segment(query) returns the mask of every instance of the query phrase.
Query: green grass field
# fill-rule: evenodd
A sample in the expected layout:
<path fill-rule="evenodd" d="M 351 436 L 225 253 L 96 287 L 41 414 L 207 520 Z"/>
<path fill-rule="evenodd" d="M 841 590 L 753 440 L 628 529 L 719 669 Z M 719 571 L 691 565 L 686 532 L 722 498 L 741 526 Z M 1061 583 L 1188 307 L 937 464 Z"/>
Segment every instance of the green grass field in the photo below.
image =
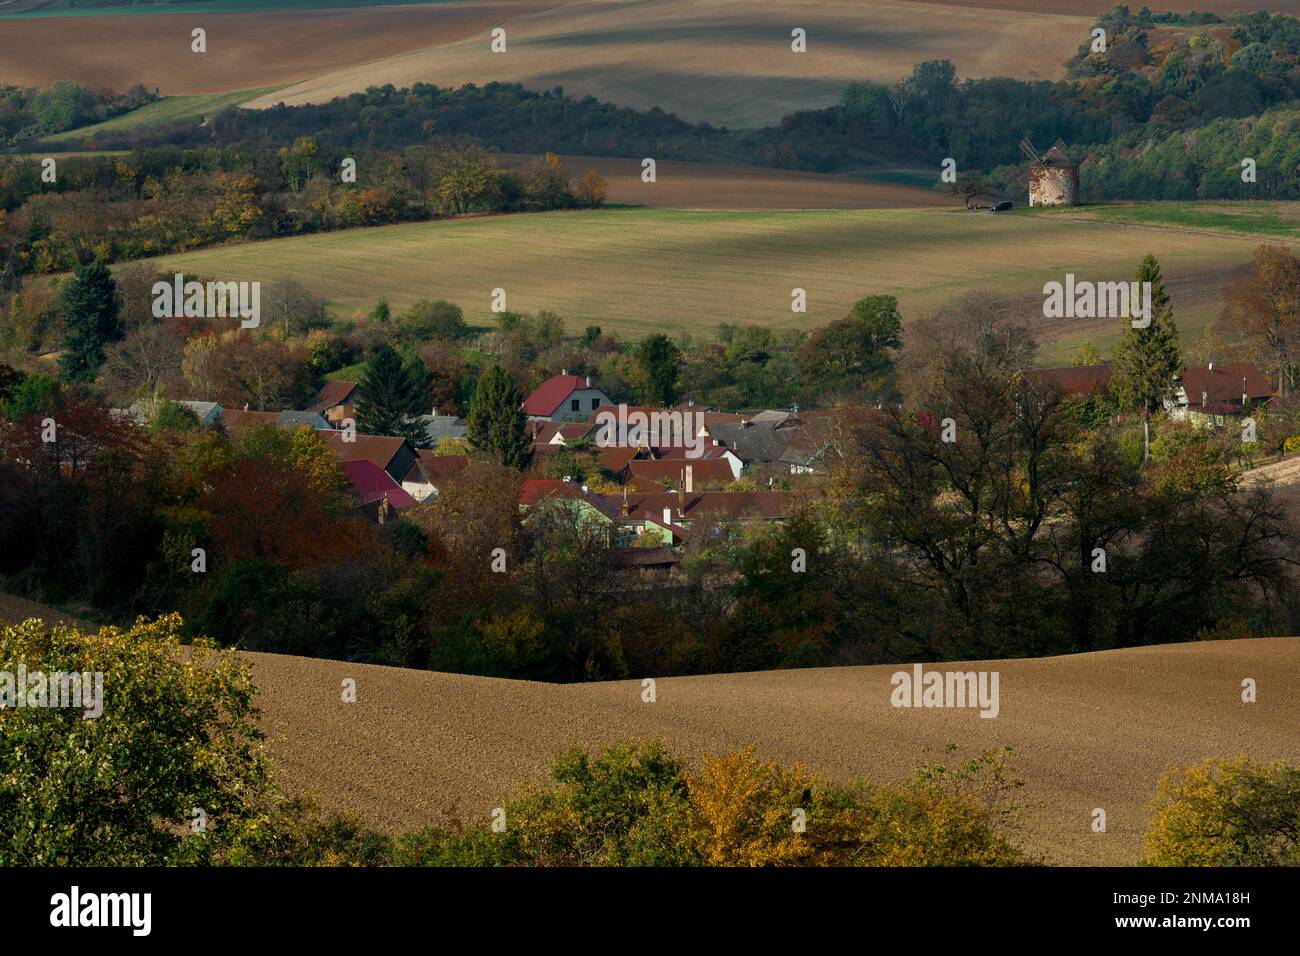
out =
<path fill-rule="evenodd" d="M 504 287 L 512 311 L 554 310 L 575 330 L 591 322 L 635 338 L 659 330 L 711 338 L 719 322 L 752 322 L 771 327 L 813 327 L 841 318 L 856 299 L 875 292 L 896 295 L 907 320 L 971 290 L 984 287 L 1016 298 L 1028 316 L 1041 316 L 1042 286 L 1073 271 L 1078 279 L 1129 280 L 1146 252 L 1159 256 L 1185 334 L 1192 334 L 1218 312 L 1223 284 L 1247 263 L 1259 237 L 1214 235 L 1052 216 L 1005 216 L 945 210 L 871 210 L 763 212 L 702 212 L 639 208 L 471 218 L 323 234 L 223 247 L 162 258 L 159 266 L 224 279 L 268 281 L 292 275 L 328 299 L 335 317 L 367 312 L 383 296 L 397 311 L 419 298 L 446 298 L 463 306 L 470 325 L 491 325 L 491 290 Z M 1085 337 L 1101 344 L 1113 337 L 1113 321 L 1080 319 L 1046 324 L 1038 338 L 1051 358 L 1066 358 Z M 807 314 L 791 313 L 791 289 L 807 290 Z"/>
<path fill-rule="evenodd" d="M 35 18 L 122 15 L 152 15 L 156 14 L 258 12 L 345 8 L 384 5 L 402 5 L 459 2 L 459 0 L 147 0 L 136 4 L 107 3 L 101 6 L 53 7 L 0 14 L 0 19 L 31 19 Z"/>
<path fill-rule="evenodd" d="M 1159 226 L 1257 236 L 1265 238 L 1300 239 L 1300 202 L 1250 202 L 1210 201 L 1185 203 L 1171 202 L 1128 203 L 1078 207 L 1061 210 L 1033 210 L 1033 215 L 1080 217 L 1102 222 Z"/>
<path fill-rule="evenodd" d="M 40 142 L 51 144 L 82 141 L 100 132 L 111 132 L 160 125 L 180 119 L 207 116 L 228 107 L 283 88 L 282 86 L 267 87 L 210 94 L 201 94 L 164 97 L 135 110 L 93 125 L 66 131 L 47 137 Z"/>

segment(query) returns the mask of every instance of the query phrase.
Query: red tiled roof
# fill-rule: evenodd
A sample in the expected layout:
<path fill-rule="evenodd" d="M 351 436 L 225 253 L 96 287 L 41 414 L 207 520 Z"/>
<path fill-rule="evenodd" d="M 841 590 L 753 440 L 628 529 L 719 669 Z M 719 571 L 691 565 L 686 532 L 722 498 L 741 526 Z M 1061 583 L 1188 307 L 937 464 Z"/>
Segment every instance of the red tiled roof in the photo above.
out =
<path fill-rule="evenodd" d="M 713 445 L 709 439 L 701 438 L 700 443 L 695 449 L 689 449 L 684 446 L 656 447 L 652 449 L 653 457 L 658 460 L 674 460 L 679 461 L 683 459 L 696 460 L 722 459 L 729 449 L 722 445 Z M 698 456 L 694 459 L 689 459 L 693 450 Z"/>
<path fill-rule="evenodd" d="M 518 494 L 519 503 L 525 505 L 535 505 L 541 500 L 554 497 L 576 499 L 584 498 L 581 488 L 569 482 L 557 479 L 527 479 L 521 484 Z"/>
<path fill-rule="evenodd" d="M 674 522 L 681 519 L 690 520 L 706 516 L 720 517 L 751 517 L 780 518 L 787 513 L 794 498 L 789 492 L 703 492 L 681 495 L 676 491 L 652 494 L 628 494 L 629 514 L 644 512 L 662 515 L 665 508 L 671 508 Z M 621 495 L 610 495 L 604 497 L 617 508 L 621 507 Z M 679 503 L 683 497 L 685 504 L 682 508 Z"/>
<path fill-rule="evenodd" d="M 346 404 L 358 387 L 358 383 L 341 380 L 327 381 L 324 385 L 308 403 L 305 410 L 320 413 L 333 406 Z"/>
<path fill-rule="evenodd" d="M 1240 410 L 1243 391 L 1251 401 L 1273 397 L 1273 393 L 1267 382 L 1254 364 L 1247 363 L 1188 369 L 1183 372 L 1182 381 L 1190 411 L 1201 409 L 1203 395 L 1207 406 L 1224 405 Z"/>
<path fill-rule="evenodd" d="M 668 490 L 667 486 L 658 482 L 647 478 L 634 476 L 625 483 L 629 490 L 644 493 L 651 493 L 664 492 Z"/>
<path fill-rule="evenodd" d="M 1109 388 L 1111 379 L 1111 369 L 1110 365 L 1101 365 L 1028 369 L 1024 373 L 1025 380 L 1036 387 L 1054 389 L 1067 396 L 1090 396 L 1104 393 Z"/>
<path fill-rule="evenodd" d="M 353 442 L 345 441 L 345 431 L 331 429 L 315 429 L 316 434 L 336 453 L 343 462 L 365 460 L 385 470 L 406 442 L 404 438 L 397 437 L 356 434 Z"/>
<path fill-rule="evenodd" d="M 556 410 L 574 390 L 588 388 L 587 379 L 576 375 L 556 375 L 542 383 L 524 400 L 522 407 L 526 415 L 548 416 Z"/>
<path fill-rule="evenodd" d="M 664 521 L 661 513 L 657 515 L 647 511 L 638 518 L 643 521 L 648 521 L 654 524 L 668 529 L 676 536 L 686 537 L 688 534 L 687 530 L 681 526 L 674 523 Z"/>
<path fill-rule="evenodd" d="M 344 461 L 340 466 L 351 482 L 354 495 L 361 505 L 371 504 L 387 497 L 390 507 L 399 510 L 414 504 L 414 500 L 386 471 L 369 461 L 364 460 Z"/>
<path fill-rule="evenodd" d="M 434 484 L 452 479 L 468 466 L 468 457 L 459 455 L 440 456 L 427 449 L 417 449 L 417 459 L 413 462 L 404 480 L 411 481 L 424 481 Z"/>
<path fill-rule="evenodd" d="M 623 447 L 609 447 L 602 450 L 596 460 L 600 468 L 615 473 L 621 472 L 629 462 L 636 458 L 639 453 L 639 449 Z"/>
<path fill-rule="evenodd" d="M 260 422 L 275 425 L 279 416 L 278 412 L 247 411 L 235 409 L 223 409 L 219 422 L 220 426 L 228 432 L 249 425 Z"/>
<path fill-rule="evenodd" d="M 692 468 L 692 483 L 721 482 L 730 482 L 734 480 L 732 468 L 726 459 L 718 458 L 641 460 L 634 460 L 627 463 L 626 472 L 631 477 L 644 478 L 656 481 L 669 480 L 680 484 L 685 482 L 685 468 Z"/>
<path fill-rule="evenodd" d="M 614 404 L 602 404 L 587 417 L 587 423 L 596 424 L 601 414 L 612 415 L 617 419 L 619 412 L 619 406 Z M 642 412 L 648 416 L 654 412 L 667 413 L 675 410 L 650 406 L 630 406 L 624 406 L 626 415 L 635 412 Z"/>

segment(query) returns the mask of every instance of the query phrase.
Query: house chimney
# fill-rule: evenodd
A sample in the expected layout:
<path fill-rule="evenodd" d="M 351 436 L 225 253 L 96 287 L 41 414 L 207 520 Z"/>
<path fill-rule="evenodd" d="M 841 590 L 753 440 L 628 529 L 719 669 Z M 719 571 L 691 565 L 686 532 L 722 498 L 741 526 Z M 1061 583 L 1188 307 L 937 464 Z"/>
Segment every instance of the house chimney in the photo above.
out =
<path fill-rule="evenodd" d="M 693 493 L 693 465 L 687 464 L 684 470 L 684 489 L 686 493 Z"/>
<path fill-rule="evenodd" d="M 665 507 L 663 510 L 663 523 L 667 525 L 671 524 L 672 512 L 671 507 Z"/>
<path fill-rule="evenodd" d="M 591 377 L 587 375 L 586 380 L 586 385 L 587 389 L 592 387 Z"/>
<path fill-rule="evenodd" d="M 1203 390 L 1202 395 L 1202 406 L 1205 407 L 1208 401 L 1208 392 Z"/>
<path fill-rule="evenodd" d="M 562 375 L 563 375 L 567 376 L 568 372 L 567 371 L 567 367 L 562 369 Z"/>
<path fill-rule="evenodd" d="M 622 489 L 622 495 L 621 516 L 625 518 L 629 515 L 628 494 L 628 489 L 625 484 Z"/>
<path fill-rule="evenodd" d="M 1243 382 L 1242 403 L 1243 411 L 1248 408 L 1249 402 L 1247 383 L 1247 379 L 1243 375 Z"/>
<path fill-rule="evenodd" d="M 1213 362 L 1211 359 L 1208 363 L 1208 370 L 1211 371 L 1213 370 Z"/>

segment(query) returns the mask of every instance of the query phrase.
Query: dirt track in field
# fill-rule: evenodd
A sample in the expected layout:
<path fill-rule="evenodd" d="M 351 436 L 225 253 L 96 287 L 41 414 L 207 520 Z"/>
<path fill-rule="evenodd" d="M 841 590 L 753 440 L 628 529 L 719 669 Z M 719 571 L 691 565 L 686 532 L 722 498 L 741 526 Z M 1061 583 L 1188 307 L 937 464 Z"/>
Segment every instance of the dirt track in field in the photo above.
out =
<path fill-rule="evenodd" d="M 353 810 L 379 825 L 395 830 L 437 820 L 449 808 L 466 819 L 486 818 L 504 794 L 523 782 L 543 783 L 552 754 L 575 742 L 595 746 L 621 738 L 661 737 L 688 759 L 754 744 L 762 755 L 804 763 L 827 777 L 903 780 L 921 763 L 945 760 L 944 745 L 957 742 L 962 758 L 1011 744 L 1023 780 L 1021 840 L 1032 850 L 1059 864 L 1135 864 L 1156 779 L 1168 765 L 1192 763 L 1207 755 L 1300 759 L 1300 639 L 1284 638 L 1173 645 L 1065 657 L 952 665 L 957 669 L 1000 672 L 1001 716 L 987 720 L 970 710 L 896 709 L 889 704 L 891 666 L 815 669 L 658 680 L 656 703 L 642 703 L 640 681 L 563 686 L 466 677 L 251 653 L 273 746 L 289 785 L 313 791 L 330 807 Z M 1248 676 L 1259 682 L 1258 703 L 1240 703 L 1240 684 Z M 340 703 L 339 690 L 345 676 L 357 681 L 357 703 Z M 1106 809 L 1107 833 L 1092 833 L 1091 812 Z"/>

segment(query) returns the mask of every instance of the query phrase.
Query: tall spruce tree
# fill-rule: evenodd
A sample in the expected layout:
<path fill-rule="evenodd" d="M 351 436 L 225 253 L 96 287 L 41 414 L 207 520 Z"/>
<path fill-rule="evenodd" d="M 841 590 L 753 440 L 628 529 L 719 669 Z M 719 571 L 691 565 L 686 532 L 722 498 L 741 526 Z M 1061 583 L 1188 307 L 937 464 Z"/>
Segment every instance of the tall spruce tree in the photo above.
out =
<path fill-rule="evenodd" d="M 635 353 L 642 375 L 641 398 L 647 405 L 669 406 L 675 401 L 677 380 L 682 361 L 681 351 L 665 334 L 655 333 L 644 339 Z"/>
<path fill-rule="evenodd" d="M 1112 385 L 1117 398 L 1124 407 L 1140 408 L 1143 418 L 1144 440 L 1144 461 L 1149 457 L 1150 441 L 1150 413 L 1175 392 L 1175 376 L 1181 371 L 1181 359 L 1177 343 L 1177 330 L 1170 301 L 1164 286 L 1161 269 L 1155 256 L 1148 254 L 1138 268 L 1137 278 L 1140 290 L 1145 282 L 1151 282 L 1151 322 L 1146 328 L 1134 328 L 1131 319 L 1127 319 L 1113 356 Z"/>
<path fill-rule="evenodd" d="M 467 418 L 467 436 L 475 447 L 491 453 L 504 466 L 519 469 L 526 467 L 531 457 L 530 444 L 525 431 L 525 417 L 521 409 L 522 397 L 507 372 L 498 365 L 493 365 L 480 376 L 470 402 Z"/>
<path fill-rule="evenodd" d="M 93 382 L 104 359 L 104 345 L 122 339 L 124 335 L 116 284 L 109 269 L 103 262 L 97 260 L 91 264 L 79 266 L 64 291 L 61 303 L 65 327 L 64 347 L 60 360 L 61 373 L 67 381 L 87 383 Z"/>
<path fill-rule="evenodd" d="M 418 417 L 428 412 L 427 375 L 420 361 L 415 358 L 405 360 L 390 346 L 382 345 L 372 353 L 362 370 L 357 405 L 358 429 L 365 433 L 407 438 L 418 447 L 428 443 L 427 430 Z"/>

